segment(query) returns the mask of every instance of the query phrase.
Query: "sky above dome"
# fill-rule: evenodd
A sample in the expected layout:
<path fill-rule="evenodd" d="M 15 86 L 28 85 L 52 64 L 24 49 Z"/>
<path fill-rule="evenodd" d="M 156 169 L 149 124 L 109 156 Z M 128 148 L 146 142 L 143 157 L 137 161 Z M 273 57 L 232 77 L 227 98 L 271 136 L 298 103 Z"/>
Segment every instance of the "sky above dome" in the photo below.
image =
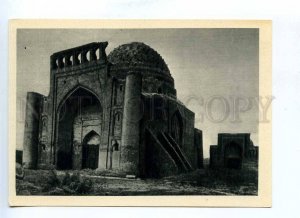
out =
<path fill-rule="evenodd" d="M 100 30 L 94 29 L 89 30 L 75 29 L 21 29 L 17 33 L 17 149 L 22 149 L 23 144 L 26 92 L 33 91 L 48 96 L 50 87 L 50 55 L 56 52 L 92 42 L 108 41 L 107 54 L 119 45 L 131 42 L 143 42 L 151 47 L 159 53 L 167 64 L 174 81 L 178 99 L 195 113 L 195 126 L 203 131 L 203 138 L 204 156 L 208 157 L 210 145 L 217 144 L 217 133 L 251 133 L 251 138 L 256 146 L 258 142 L 258 129 L 259 109 L 256 99 L 259 95 L 259 67 L 258 63 L 259 55 L 259 33 L 257 29 L 148 29 L 104 29 Z M 234 109 L 238 101 L 244 111 L 240 113 L 238 118 Z"/>

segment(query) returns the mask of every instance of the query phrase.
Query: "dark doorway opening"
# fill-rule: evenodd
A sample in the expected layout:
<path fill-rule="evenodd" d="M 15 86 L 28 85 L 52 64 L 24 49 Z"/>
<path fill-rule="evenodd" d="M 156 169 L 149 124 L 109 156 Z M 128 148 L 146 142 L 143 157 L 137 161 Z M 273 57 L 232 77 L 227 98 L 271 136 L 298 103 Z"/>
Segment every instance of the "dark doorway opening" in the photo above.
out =
<path fill-rule="evenodd" d="M 240 145 L 235 142 L 231 142 L 227 144 L 225 148 L 225 166 L 226 168 L 235 169 L 241 169 L 242 165 L 242 149 Z"/>
<path fill-rule="evenodd" d="M 99 154 L 99 148 L 100 138 L 98 134 L 96 132 L 92 131 L 84 138 L 83 142 L 82 153 L 82 167 L 83 169 L 87 168 L 92 169 L 96 169 L 98 168 Z"/>
<path fill-rule="evenodd" d="M 242 163 L 241 158 L 228 158 L 227 161 L 227 168 L 236 169 L 240 169 L 242 165 Z"/>

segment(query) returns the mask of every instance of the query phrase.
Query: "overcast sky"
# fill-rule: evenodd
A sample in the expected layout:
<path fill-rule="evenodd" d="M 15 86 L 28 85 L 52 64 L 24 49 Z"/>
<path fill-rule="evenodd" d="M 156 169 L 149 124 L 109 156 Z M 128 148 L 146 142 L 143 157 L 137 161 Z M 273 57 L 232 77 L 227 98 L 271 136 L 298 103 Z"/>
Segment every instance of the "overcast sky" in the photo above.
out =
<path fill-rule="evenodd" d="M 258 83 L 258 53 L 259 48 L 258 44 L 259 34 L 258 29 L 158 29 L 112 30 L 108 29 L 96 30 L 39 29 L 33 30 L 26 29 L 17 31 L 17 119 L 17 148 L 22 149 L 23 142 L 24 120 L 26 92 L 31 91 L 38 92 L 47 96 L 50 88 L 50 55 L 55 52 L 93 42 L 108 41 L 107 54 L 119 45 L 135 41 L 143 42 L 157 51 L 165 60 L 175 81 L 178 99 L 196 114 L 196 121 L 195 126 L 203 131 L 204 156 L 208 158 L 209 146 L 217 143 L 217 136 L 218 132 L 239 133 L 249 132 L 253 141 L 257 146 L 258 140 L 258 107 L 255 101 L 240 100 L 241 107 L 249 106 L 245 112 L 240 113 L 240 122 L 234 122 L 233 111 L 233 101 L 238 98 L 247 99 L 257 98 L 259 94 Z"/>

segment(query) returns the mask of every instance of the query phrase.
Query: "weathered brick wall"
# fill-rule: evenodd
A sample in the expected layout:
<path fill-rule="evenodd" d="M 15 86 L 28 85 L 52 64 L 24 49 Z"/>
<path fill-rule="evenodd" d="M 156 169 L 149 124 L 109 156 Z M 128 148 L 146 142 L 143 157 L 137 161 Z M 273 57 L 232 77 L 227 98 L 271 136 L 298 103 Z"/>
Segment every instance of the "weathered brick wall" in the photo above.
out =
<path fill-rule="evenodd" d="M 169 96 L 173 96 L 176 97 L 176 91 L 174 88 L 174 83 L 171 81 L 166 80 L 164 77 L 156 75 L 151 74 L 151 72 L 143 72 L 144 77 L 143 79 L 143 83 L 142 92 L 145 93 L 156 93 L 165 94 Z"/>
<path fill-rule="evenodd" d="M 111 112 L 110 132 L 109 139 L 108 152 L 107 159 L 108 157 L 107 164 L 107 168 L 113 170 L 118 170 L 120 169 L 121 143 L 122 145 L 121 137 L 122 131 L 123 109 L 124 105 L 125 83 L 125 78 L 121 77 L 122 78 L 115 78 L 112 83 L 113 89 L 112 109 Z M 118 150 L 117 151 L 115 147 L 113 147 L 116 143 L 116 141 L 118 146 Z"/>
<path fill-rule="evenodd" d="M 144 114 L 142 122 L 142 129 L 143 133 L 146 128 L 151 129 L 156 136 L 161 132 L 168 132 L 171 136 L 172 126 L 172 119 L 175 113 L 179 113 L 181 117 L 183 123 L 182 130 L 182 141 L 179 145 L 184 154 L 190 163 L 192 164 L 193 168 L 197 168 L 198 164 L 198 152 L 197 147 L 194 142 L 194 113 L 189 110 L 183 105 L 175 99 L 168 97 L 164 95 L 156 94 L 144 94 L 143 96 Z M 147 145 L 147 141 L 143 138 L 145 137 L 142 133 L 141 149 L 145 149 L 145 159 L 147 159 L 148 154 L 146 150 L 148 149 L 142 147 Z M 164 169 L 165 160 L 158 158 L 157 160 L 159 165 Z M 170 159 L 172 157 L 164 156 L 164 158 Z"/>
<path fill-rule="evenodd" d="M 194 143 L 194 124 L 195 120 L 194 117 L 194 113 L 192 112 L 184 106 L 182 105 L 178 106 L 178 107 L 182 113 L 183 121 L 184 119 L 183 136 L 183 143 L 182 147 L 185 154 L 187 158 L 188 158 L 194 169 L 197 168 L 197 148 Z"/>
<path fill-rule="evenodd" d="M 43 97 L 41 94 L 32 92 L 28 92 L 27 94 L 26 103 L 26 112 L 24 134 L 23 157 L 24 168 L 28 168 L 35 169 L 37 166 L 38 155 L 39 135 L 39 131 L 40 115 L 43 102 Z"/>
<path fill-rule="evenodd" d="M 144 158 L 141 161 L 142 167 L 141 165 L 142 176 L 146 177 L 150 177 L 159 178 L 172 175 L 179 173 L 178 167 L 177 167 L 175 162 L 164 148 L 152 137 L 150 133 L 146 130 L 144 133 L 144 138 L 143 143 L 145 146 L 144 154 Z"/>
<path fill-rule="evenodd" d="M 47 168 L 49 168 L 51 161 L 51 130 L 50 126 L 51 122 L 51 117 L 49 114 L 49 100 L 46 96 L 43 99 L 43 105 L 39 122 L 39 127 L 40 125 L 39 132 L 39 136 L 38 157 L 38 162 L 37 167 L 42 169 Z"/>
<path fill-rule="evenodd" d="M 218 145 L 215 146 L 211 146 L 210 160 L 211 166 L 226 167 L 227 163 L 228 163 L 229 159 L 234 159 L 239 162 L 239 166 L 243 167 L 243 164 L 248 161 L 257 161 L 258 151 L 253 144 L 250 138 L 250 133 L 238 133 L 234 134 L 230 133 L 219 133 L 218 136 Z"/>
<path fill-rule="evenodd" d="M 171 98 L 168 101 L 168 129 L 169 133 L 171 133 L 172 117 L 173 117 L 175 113 L 179 113 L 181 118 L 183 122 L 183 131 L 181 147 L 185 155 L 189 160 L 193 167 L 193 168 L 197 168 L 197 149 L 194 143 L 194 113 L 188 109 L 182 104 L 176 100 Z"/>

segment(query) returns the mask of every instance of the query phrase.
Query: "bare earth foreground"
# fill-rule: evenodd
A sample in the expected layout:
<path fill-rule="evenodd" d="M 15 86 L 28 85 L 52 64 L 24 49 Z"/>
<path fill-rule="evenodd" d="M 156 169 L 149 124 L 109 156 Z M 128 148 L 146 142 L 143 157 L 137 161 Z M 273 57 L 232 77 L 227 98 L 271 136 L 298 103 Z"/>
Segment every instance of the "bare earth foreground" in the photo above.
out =
<path fill-rule="evenodd" d="M 25 175 L 23 179 L 17 179 L 16 184 L 17 195 L 78 195 L 101 196 L 105 195 L 116 196 L 122 196 L 126 195 L 130 196 L 139 195 L 257 195 L 257 181 L 258 175 L 257 166 L 250 165 L 243 168 L 243 170 L 215 169 L 211 169 L 207 168 L 202 170 L 198 170 L 190 173 L 159 179 L 131 179 L 119 174 L 113 173 L 109 171 L 94 171 L 90 170 L 72 171 L 40 170 L 25 170 Z"/>

